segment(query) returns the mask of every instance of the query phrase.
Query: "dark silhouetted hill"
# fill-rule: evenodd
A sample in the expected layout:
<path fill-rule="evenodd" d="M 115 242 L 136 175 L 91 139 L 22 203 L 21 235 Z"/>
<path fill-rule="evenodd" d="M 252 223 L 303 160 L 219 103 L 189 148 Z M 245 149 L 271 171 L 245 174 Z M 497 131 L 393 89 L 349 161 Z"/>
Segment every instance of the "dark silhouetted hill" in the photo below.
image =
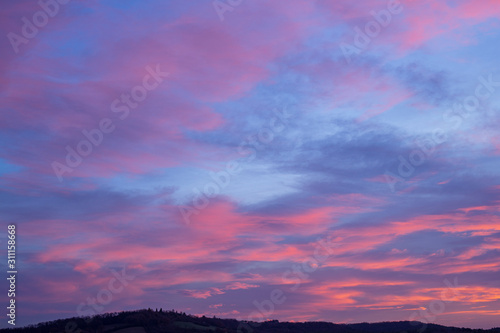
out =
<path fill-rule="evenodd" d="M 381 333 L 445 333 L 466 332 L 500 333 L 500 328 L 487 330 L 460 328 L 406 321 L 394 322 L 348 324 L 335 324 L 327 322 L 304 322 L 300 323 L 282 322 L 275 320 L 260 323 L 244 321 L 238 321 L 234 319 L 224 319 L 193 316 L 178 312 L 147 309 L 143 310 L 104 314 L 91 317 L 79 317 L 42 323 L 21 328 L 7 329 L 0 330 L 0 332 L 25 333 L 190 333 L 194 332 L 199 333 L 207 332 L 222 333 L 331 333 L 358 333 L 362 332 Z"/>

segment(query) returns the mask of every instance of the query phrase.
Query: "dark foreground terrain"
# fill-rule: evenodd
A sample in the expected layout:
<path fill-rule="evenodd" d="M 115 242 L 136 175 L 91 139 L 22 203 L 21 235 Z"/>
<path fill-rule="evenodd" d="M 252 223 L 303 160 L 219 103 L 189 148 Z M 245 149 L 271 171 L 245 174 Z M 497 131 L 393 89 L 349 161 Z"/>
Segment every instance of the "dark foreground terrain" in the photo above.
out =
<path fill-rule="evenodd" d="M 405 321 L 399 322 L 366 323 L 354 324 L 335 324 L 327 322 L 308 322 L 300 323 L 280 322 L 276 320 L 259 323 L 216 318 L 198 317 L 174 311 L 150 310 L 152 309 L 105 314 L 92 317 L 82 317 L 58 320 L 20 328 L 0 330 L 0 332 L 31 333 L 88 333 L 92 332 L 107 333 L 147 333 L 194 332 L 201 333 L 205 332 L 250 333 L 325 333 L 329 332 L 348 333 L 367 332 L 380 333 L 389 332 L 398 333 L 469 332 L 500 333 L 500 328 L 487 330 L 459 328 Z"/>

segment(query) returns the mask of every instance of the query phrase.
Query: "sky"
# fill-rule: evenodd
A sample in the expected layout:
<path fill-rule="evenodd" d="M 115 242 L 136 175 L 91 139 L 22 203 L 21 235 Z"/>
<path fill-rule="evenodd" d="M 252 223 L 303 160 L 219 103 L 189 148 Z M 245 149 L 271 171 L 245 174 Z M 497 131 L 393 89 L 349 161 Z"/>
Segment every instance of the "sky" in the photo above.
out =
<path fill-rule="evenodd" d="M 16 261 L 17 265 L 16 326 L 63 318 L 145 308 L 173 309 L 191 314 L 244 320 L 323 321 L 342 323 L 412 320 L 464 327 L 483 328 L 500 327 L 500 132 L 500 70 L 498 63 L 500 28 L 500 2 L 496 0 L 400 0 L 327 1 L 311 0 L 182 0 L 120 1 L 21 0 L 4 2 L 0 15 L 0 205 L 2 269 L 7 270 L 7 225 L 16 224 Z M 8 284 L 4 281 L 1 293 L 6 306 Z M 10 327 L 4 313 L 0 327 Z"/>

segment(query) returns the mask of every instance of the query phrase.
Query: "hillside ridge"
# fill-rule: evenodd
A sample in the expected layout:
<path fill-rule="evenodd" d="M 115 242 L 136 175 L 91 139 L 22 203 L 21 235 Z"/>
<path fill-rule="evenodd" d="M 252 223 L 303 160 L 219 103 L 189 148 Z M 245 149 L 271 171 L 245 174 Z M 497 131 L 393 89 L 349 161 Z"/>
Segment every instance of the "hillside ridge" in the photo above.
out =
<path fill-rule="evenodd" d="M 427 324 L 416 321 L 383 322 L 373 323 L 339 324 L 328 322 L 281 322 L 277 320 L 271 320 L 263 322 L 241 321 L 234 319 L 223 319 L 214 317 L 196 316 L 173 310 L 165 311 L 161 309 L 142 309 L 133 311 L 126 311 L 101 314 L 89 317 L 76 317 L 40 323 L 19 328 L 2 329 L 0 332 L 31 333 L 176 333 L 181 332 L 185 333 L 198 332 L 233 333 L 278 333 L 282 332 L 293 333 L 356 333 L 361 332 L 384 333 L 425 333 L 442 332 L 446 333 L 465 332 L 500 333 L 500 328 L 493 328 L 488 330 L 452 327 L 433 324 Z"/>

